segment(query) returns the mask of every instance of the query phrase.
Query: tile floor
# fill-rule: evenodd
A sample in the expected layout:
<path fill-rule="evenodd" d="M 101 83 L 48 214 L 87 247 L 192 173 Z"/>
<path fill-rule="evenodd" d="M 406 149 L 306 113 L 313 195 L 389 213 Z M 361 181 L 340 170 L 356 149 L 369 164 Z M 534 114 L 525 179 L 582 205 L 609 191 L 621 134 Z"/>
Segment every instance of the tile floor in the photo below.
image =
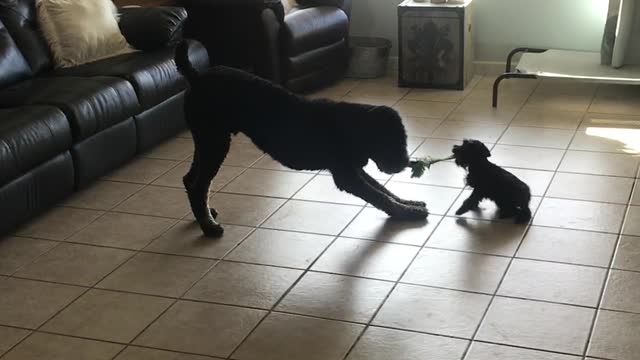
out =
<path fill-rule="evenodd" d="M 540 360 L 640 360 L 640 192 L 637 188 L 640 147 L 640 92 L 635 88 L 550 81 L 509 81 L 503 84 L 499 109 L 489 107 L 492 76 L 478 76 L 465 92 L 399 89 L 391 77 L 367 81 L 346 80 L 311 96 L 394 106 L 403 115 L 409 136 L 409 151 L 416 156 L 447 156 L 451 146 L 467 136 L 484 140 L 492 149 L 494 162 L 507 167 L 531 185 L 535 215 L 529 226 L 495 220 L 495 206 L 483 201 L 482 210 L 457 218 L 452 213 L 469 192 L 462 181 L 464 173 L 450 162 L 437 165 L 421 179 L 411 179 L 406 172 L 391 177 L 368 165 L 371 174 L 401 196 L 427 201 L 432 214 L 426 222 L 395 222 L 358 199 L 336 190 L 326 173 L 291 172 L 261 153 L 244 137 L 235 138 L 230 154 L 212 188 L 212 201 L 227 229 L 223 239 L 203 239 L 191 216 L 180 180 L 189 164 L 192 146 L 188 133 L 179 135 L 124 166 L 0 242 L 0 359 L 33 359 L 200 360 L 211 359 L 264 360 Z"/>

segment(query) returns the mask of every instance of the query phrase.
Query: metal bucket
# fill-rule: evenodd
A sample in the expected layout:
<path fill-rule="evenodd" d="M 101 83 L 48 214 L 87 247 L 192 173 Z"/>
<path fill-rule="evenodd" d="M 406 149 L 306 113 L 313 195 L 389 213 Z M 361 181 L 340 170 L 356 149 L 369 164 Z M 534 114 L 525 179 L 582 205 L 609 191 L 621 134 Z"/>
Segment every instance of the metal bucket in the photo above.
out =
<path fill-rule="evenodd" d="M 391 41 L 383 38 L 365 37 L 350 37 L 349 40 L 350 55 L 349 68 L 347 73 L 347 77 L 368 79 L 380 77 L 385 75 L 387 68 L 387 64 L 389 57 L 389 53 L 392 46 Z"/>

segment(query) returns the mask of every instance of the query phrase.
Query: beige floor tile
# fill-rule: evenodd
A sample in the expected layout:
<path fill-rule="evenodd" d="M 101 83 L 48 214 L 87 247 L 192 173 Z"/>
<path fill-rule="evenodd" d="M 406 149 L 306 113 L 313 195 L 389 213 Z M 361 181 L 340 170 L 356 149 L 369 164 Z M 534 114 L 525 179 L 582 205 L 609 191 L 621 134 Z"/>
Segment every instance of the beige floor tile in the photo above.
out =
<path fill-rule="evenodd" d="M 580 112 L 559 110 L 553 110 L 537 108 L 525 107 L 518 114 L 514 119 L 512 125 L 519 126 L 550 128 L 572 130 L 576 130 L 582 120 L 584 113 Z"/>
<path fill-rule="evenodd" d="M 630 206 L 627 214 L 622 232 L 623 234 L 627 235 L 640 236 L 640 206 Z"/>
<path fill-rule="evenodd" d="M 31 333 L 26 330 L 15 328 L 0 326 L 0 356 L 10 349 L 28 335 Z"/>
<path fill-rule="evenodd" d="M 634 182 L 634 179 L 630 178 L 564 173 L 557 173 L 552 182 L 546 195 L 552 197 L 591 201 L 627 204 L 629 199 Z"/>
<path fill-rule="evenodd" d="M 16 237 L 9 237 L 0 239 L 0 257 L 2 260 L 0 263 L 0 275 L 10 275 L 20 268 L 28 264 L 32 261 L 58 244 L 58 242 Z"/>
<path fill-rule="evenodd" d="M 288 202 L 269 218 L 263 225 L 266 228 L 307 232 L 331 235 L 336 235 L 345 228 L 348 223 L 354 218 L 361 208 L 356 206 L 321 203 L 292 200 Z"/>
<path fill-rule="evenodd" d="M 402 278 L 401 282 L 460 290 L 493 294 L 497 288 L 510 262 L 509 258 L 426 248 L 428 249 L 423 249 Z"/>
<path fill-rule="evenodd" d="M 413 153 L 413 157 L 423 157 L 430 156 L 436 158 L 443 158 L 452 155 L 452 149 L 454 145 L 458 145 L 463 143 L 459 140 L 435 139 L 429 138 Z M 494 144 L 484 143 L 487 147 L 491 148 Z"/>
<path fill-rule="evenodd" d="M 592 232 L 563 229 L 532 226 L 528 231 L 521 246 L 518 251 L 517 256 L 522 258 L 526 258 L 583 265 L 607 267 L 611 259 L 616 243 L 617 235 Z"/>
<path fill-rule="evenodd" d="M 395 281 L 400 277 L 418 251 L 417 247 L 373 241 L 344 238 L 339 238 L 333 243 L 313 266 L 312 270 L 348 275 Z"/>
<path fill-rule="evenodd" d="M 526 228 L 525 226 L 508 223 L 502 223 L 460 218 L 459 219 L 446 217 L 434 232 L 426 245 L 430 247 L 473 252 L 496 255 L 509 256 L 513 256 L 522 238 Z"/>
<path fill-rule="evenodd" d="M 468 341 L 451 338 L 383 328 L 375 327 L 370 327 L 365 332 L 356 345 L 347 360 L 385 360 L 392 359 L 415 360 L 457 360 L 461 359 L 468 345 Z"/>
<path fill-rule="evenodd" d="M 121 181 L 126 182 L 142 184 L 148 184 L 150 183 L 180 163 L 179 161 L 171 160 L 152 159 L 137 157 L 122 167 L 117 169 L 106 175 L 103 178 L 107 180 Z"/>
<path fill-rule="evenodd" d="M 394 284 L 389 282 L 313 272 L 308 272 L 290 291 L 277 307 L 277 311 L 287 312 L 338 320 L 366 323 L 370 320 L 392 289 Z"/>
<path fill-rule="evenodd" d="M 435 215 L 430 215 L 425 221 L 406 221 L 393 219 L 383 212 L 374 208 L 367 208 L 362 211 L 344 231 L 341 236 L 395 243 L 422 246 L 434 230 L 442 217 Z"/>
<path fill-rule="evenodd" d="M 510 126 L 502 136 L 498 142 L 500 144 L 542 147 L 564 149 L 570 144 L 574 131 L 572 130 L 541 128 Z"/>
<path fill-rule="evenodd" d="M 105 276 L 115 269 L 129 258 L 134 255 L 133 251 L 115 249 L 84 245 L 63 243 L 51 250 L 17 272 L 15 276 L 39 280 L 66 283 L 84 286 L 93 286 Z"/>
<path fill-rule="evenodd" d="M 510 79 L 501 82 L 500 87 L 501 91 L 514 92 L 527 92 L 531 93 L 538 86 L 540 81 L 536 79 Z M 497 76 L 502 74 L 501 72 L 497 74 L 487 74 L 483 76 L 483 77 L 476 86 L 473 90 L 488 89 L 492 89 Z"/>
<path fill-rule="evenodd" d="M 491 298 L 490 296 L 456 291 L 400 284 L 396 287 L 374 319 L 373 324 L 395 328 L 427 332 L 443 335 L 467 338 L 471 338 L 479 324 Z"/>
<path fill-rule="evenodd" d="M 397 87 L 395 79 L 379 79 L 375 80 L 361 81 L 351 89 L 348 95 L 356 96 L 377 97 L 390 97 L 398 99 L 398 100 L 405 96 L 409 91 L 409 89 Z"/>
<path fill-rule="evenodd" d="M 548 170 L 555 171 L 562 158 L 564 151 L 559 149 L 536 148 L 520 146 L 496 145 L 492 150 L 492 157 L 490 160 L 500 166 L 541 170 Z"/>
<path fill-rule="evenodd" d="M 177 222 L 177 220 L 165 218 L 111 212 L 104 215 L 79 232 L 72 236 L 68 241 L 95 245 L 115 247 L 138 250 L 143 248 Z"/>
<path fill-rule="evenodd" d="M 527 101 L 527 105 L 532 108 L 540 108 L 569 111 L 584 112 L 589 108 L 592 98 L 592 94 L 562 94 L 542 93 L 538 92 L 531 95 Z"/>
<path fill-rule="evenodd" d="M 530 95 L 531 91 L 521 91 L 523 90 L 513 91 L 506 90 L 501 87 L 498 94 L 498 101 L 499 107 L 507 106 L 508 107 L 521 107 L 526 102 Z M 493 97 L 493 91 L 490 89 L 475 89 L 469 93 L 462 103 L 465 104 L 491 105 Z"/>
<path fill-rule="evenodd" d="M 269 170 L 292 171 L 296 171 L 283 165 L 279 162 L 275 160 L 267 154 L 261 158 L 256 163 L 252 165 L 252 168 Z M 300 172 L 307 173 L 317 173 L 317 170 L 304 170 Z"/>
<path fill-rule="evenodd" d="M 604 309 L 640 313 L 640 273 L 627 271 L 613 270 L 610 274 L 605 291 L 601 307 Z"/>
<path fill-rule="evenodd" d="M 552 353 L 526 349 L 491 344 L 476 342 L 474 342 L 471 347 L 465 360 L 516 360 L 580 360 L 580 357 Z"/>
<path fill-rule="evenodd" d="M 636 271 L 640 271 L 640 238 L 632 236 L 621 236 L 619 245 L 615 257 L 613 267 L 617 269 Z"/>
<path fill-rule="evenodd" d="M 352 103 L 362 104 L 366 104 L 378 106 L 386 106 L 391 107 L 398 102 L 398 98 L 395 96 L 364 96 L 350 95 L 348 94 L 341 99 L 341 101 Z"/>
<path fill-rule="evenodd" d="M 80 295 L 86 289 L 79 287 L 28 280 L 9 278 L 0 281 L 0 292 L 2 295 L 0 298 L 0 324 L 33 329 L 37 328 Z"/>
<path fill-rule="evenodd" d="M 156 185 L 174 187 L 184 189 L 183 178 L 187 173 L 191 166 L 191 162 L 184 162 L 179 165 L 160 177 L 151 184 Z M 231 166 L 225 166 L 221 166 L 219 171 L 212 182 L 210 187 L 210 191 L 218 191 L 239 175 L 246 168 Z"/>
<path fill-rule="evenodd" d="M 500 219 L 498 207 L 491 199 L 483 199 L 479 204 L 478 209 L 472 210 L 460 216 L 454 214 L 461 207 L 463 203 L 471 194 L 471 190 L 468 189 L 463 191 L 454 204 L 450 208 L 448 212 L 448 216 L 470 219 L 485 220 L 504 223 L 514 223 L 514 218 L 510 218 Z M 536 196 L 532 196 L 529 205 L 532 214 L 534 214 L 540 203 L 541 198 Z"/>
<path fill-rule="evenodd" d="M 213 358 L 201 356 L 167 351 L 132 346 L 128 346 L 115 360 L 213 360 Z"/>
<path fill-rule="evenodd" d="M 145 251 L 169 254 L 212 258 L 219 259 L 223 257 L 252 231 L 252 228 L 242 226 L 228 225 L 224 225 L 224 233 L 222 237 L 214 238 L 205 238 L 197 222 L 193 221 L 180 221 L 173 227 L 146 247 Z"/>
<path fill-rule="evenodd" d="M 237 178 L 224 187 L 221 191 L 226 192 L 249 195 L 253 195 L 288 198 L 292 196 L 310 180 L 314 176 L 310 174 L 301 173 L 277 171 L 254 169 L 248 169 Z"/>
<path fill-rule="evenodd" d="M 264 152 L 259 149 L 252 143 L 247 140 L 243 141 L 238 141 L 234 139 L 231 144 L 230 150 L 227 155 L 222 165 L 248 167 L 250 166 L 258 160 L 264 155 Z"/>
<path fill-rule="evenodd" d="M 431 214 L 444 215 L 461 191 L 460 189 L 444 187 L 396 182 L 391 182 L 386 186 L 391 192 L 404 199 L 410 200 L 423 201 L 427 204 L 427 208 Z"/>
<path fill-rule="evenodd" d="M 636 143 L 637 135 L 640 130 L 636 129 L 620 129 L 598 128 L 590 128 L 586 129 L 579 129 L 569 147 L 569 149 L 574 150 L 594 151 L 607 152 L 636 155 L 640 153 L 640 146 Z"/>
<path fill-rule="evenodd" d="M 362 81 L 357 79 L 345 78 L 331 85 L 317 91 L 313 92 L 313 94 L 330 94 L 342 96 L 346 95 L 352 89 Z"/>
<path fill-rule="evenodd" d="M 540 196 L 544 195 L 553 177 L 554 172 L 548 171 L 533 170 L 518 168 L 506 168 L 504 169 L 510 172 L 528 185 L 533 196 Z"/>
<path fill-rule="evenodd" d="M 305 185 L 301 190 L 294 195 L 293 199 L 317 201 L 356 205 L 364 205 L 365 201 L 346 192 L 339 190 L 336 186 L 332 176 L 328 176 L 318 175 Z"/>
<path fill-rule="evenodd" d="M 160 314 L 171 305 L 171 299 L 118 292 L 107 291 L 94 289 L 89 291 L 45 324 L 41 330 L 62 334 L 118 342 L 127 342 L 131 341 Z"/>
<path fill-rule="evenodd" d="M 100 360 L 111 360 L 125 346 L 116 344 L 76 338 L 42 333 L 35 333 L 7 354 L 3 359 L 16 360 L 44 359 L 51 360 L 85 359 Z"/>
<path fill-rule="evenodd" d="M 407 116 L 412 117 L 422 117 L 442 119 L 446 118 L 449 113 L 455 108 L 455 104 L 445 102 L 423 101 L 407 100 L 403 99 L 397 103 L 394 107 L 403 117 Z"/>
<path fill-rule="evenodd" d="M 217 210 L 219 215 L 216 219 L 219 223 L 252 226 L 258 226 L 286 202 L 282 199 L 234 194 L 216 193 L 210 199 L 209 205 Z M 193 215 L 189 213 L 188 217 L 193 220 Z"/>
<path fill-rule="evenodd" d="M 621 360 L 635 360 L 640 352 L 640 334 L 637 330 L 640 326 L 640 315 L 607 311 L 600 311 L 597 318 L 587 354 L 590 356 Z"/>
<path fill-rule="evenodd" d="M 472 99 L 468 99 L 461 103 L 459 107 L 452 112 L 446 120 L 451 121 L 476 122 L 482 123 L 499 124 L 509 124 L 518 111 L 519 105 L 508 104 L 501 101 L 499 108 L 493 108 L 491 105 L 491 100 L 484 102 L 477 102 Z"/>
<path fill-rule="evenodd" d="M 628 177 L 635 177 L 638 166 L 639 158 L 631 155 L 607 153 L 586 152 L 569 150 L 566 154 L 559 168 L 559 171 L 590 174 L 601 175 L 621 176 Z"/>
<path fill-rule="evenodd" d="M 432 134 L 431 136 L 435 138 L 454 139 L 461 140 L 470 138 L 492 143 L 496 142 L 507 126 L 503 125 L 485 124 L 475 122 L 461 121 L 446 121 L 439 126 Z"/>
<path fill-rule="evenodd" d="M 560 199 L 545 198 L 542 202 L 538 211 L 533 221 L 533 225 L 547 226 L 580 230 L 595 231 L 614 233 L 618 232 L 624 216 L 626 207 L 622 205 Z"/>
<path fill-rule="evenodd" d="M 424 118 L 409 116 L 404 115 L 402 120 L 405 130 L 408 135 L 420 137 L 427 137 L 433 134 L 435 130 L 442 122 L 442 120 L 437 118 Z"/>
<path fill-rule="evenodd" d="M 341 360 L 362 331 L 364 326 L 350 323 L 291 315 L 274 313 L 268 316 L 233 355 L 233 359 L 246 360 Z"/>
<path fill-rule="evenodd" d="M 175 137 L 157 145 L 149 151 L 145 152 L 141 156 L 148 158 L 150 158 L 181 161 L 194 154 L 194 147 L 193 140 L 189 138 L 183 138 Z"/>
<path fill-rule="evenodd" d="M 225 258 L 230 260 L 276 266 L 281 266 L 295 268 L 306 269 L 332 241 L 334 237 L 321 235 L 263 229 L 257 229 Z"/>
<path fill-rule="evenodd" d="M 190 208 L 186 193 L 183 189 L 179 189 L 166 187 L 152 186 L 148 186 L 116 207 L 114 211 L 143 215 L 158 216 L 172 218 L 182 218 L 189 212 Z"/>
<path fill-rule="evenodd" d="M 599 88 L 589 109 L 590 112 L 606 113 L 611 114 L 625 114 L 636 115 L 640 114 L 640 105 L 637 104 L 640 99 L 640 94 L 635 87 L 631 86 L 610 85 Z"/>
<path fill-rule="evenodd" d="M 535 93 L 542 94 L 556 95 L 560 94 L 577 95 L 586 95 L 590 96 L 595 94 L 598 85 L 594 83 L 589 83 L 579 82 L 563 79 L 556 79 L 548 78 L 542 80 L 537 88 L 536 87 Z"/>
<path fill-rule="evenodd" d="M 632 192 L 632 196 L 630 201 L 630 205 L 640 205 L 640 186 L 637 186 Z"/>
<path fill-rule="evenodd" d="M 97 210 L 109 210 L 136 192 L 142 189 L 143 185 L 119 182 L 107 181 L 98 181 L 89 187 L 71 196 L 64 204 L 67 206 Z"/>
<path fill-rule="evenodd" d="M 265 315 L 265 311 L 221 305 L 191 302 L 187 301 L 179 301 L 166 312 L 139 336 L 134 343 L 140 345 L 161 349 L 179 351 L 212 356 L 227 357 L 242 341 Z"/>
<path fill-rule="evenodd" d="M 266 266 L 227 262 L 220 262 L 183 297 L 186 299 L 227 304 L 241 306 L 270 309 L 294 283 L 303 272 L 299 270 L 288 269 Z"/>
<path fill-rule="evenodd" d="M 206 259 L 201 259 L 157 254 L 139 253 L 98 284 L 97 287 L 107 289 L 133 292 L 154 295 L 174 297 L 179 297 L 209 269 L 214 265 L 214 261 Z"/>
<path fill-rule="evenodd" d="M 501 284 L 498 295 L 571 304 L 576 305 L 595 307 L 598 303 L 606 275 L 606 269 L 574 265 L 563 264 L 521 259 L 515 259 Z"/>
<path fill-rule="evenodd" d="M 411 89 L 408 94 L 404 98 L 405 100 L 422 101 L 431 101 L 446 102 L 457 103 L 461 101 L 469 94 L 470 90 L 461 91 L 455 90 L 424 89 Z"/>
<path fill-rule="evenodd" d="M 476 337 L 477 340 L 547 350 L 581 355 L 585 348 L 594 314 L 594 310 L 580 307 L 498 297 L 494 300 Z"/>
<path fill-rule="evenodd" d="M 392 180 L 395 181 L 421 184 L 442 186 L 462 188 L 465 186 L 465 179 L 466 173 L 464 169 L 456 165 L 455 163 L 447 161 L 448 162 L 443 162 L 433 166 L 422 176 L 418 178 L 412 178 L 410 168 L 401 173 L 393 176 Z"/>
<path fill-rule="evenodd" d="M 39 238 L 53 240 L 64 240 L 90 223 L 103 214 L 103 212 L 92 210 L 58 207 L 50 210 L 21 227 L 17 230 L 16 234 L 20 236 L 34 237 Z"/>

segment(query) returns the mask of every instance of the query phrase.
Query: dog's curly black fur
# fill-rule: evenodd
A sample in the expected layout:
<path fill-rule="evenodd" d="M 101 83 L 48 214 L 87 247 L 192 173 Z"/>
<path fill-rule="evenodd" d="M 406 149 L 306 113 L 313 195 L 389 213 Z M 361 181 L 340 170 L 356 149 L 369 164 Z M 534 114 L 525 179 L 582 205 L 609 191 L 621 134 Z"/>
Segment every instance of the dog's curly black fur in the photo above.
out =
<path fill-rule="evenodd" d="M 506 170 L 492 163 L 488 159 L 491 155 L 489 150 L 482 142 L 475 140 L 464 140 L 462 145 L 455 145 L 452 150 L 455 157 L 455 163 L 467 170 L 466 184 L 474 190 L 456 212 L 457 216 L 477 208 L 480 201 L 486 198 L 495 202 L 499 209 L 499 218 L 506 218 L 515 217 L 516 223 L 527 223 L 531 217 L 531 212 L 529 208 L 530 192 L 528 185 Z"/>
<path fill-rule="evenodd" d="M 189 61 L 187 43 L 181 43 L 176 50 L 176 65 L 191 85 L 185 97 L 185 117 L 194 139 L 195 149 L 193 162 L 189 171 L 183 178 L 193 213 L 206 236 L 220 236 L 224 229 L 214 220 L 218 212 L 208 207 L 208 194 L 210 183 L 218 171 L 230 148 L 231 135 L 241 132 L 248 136 L 260 149 L 287 167 L 298 170 L 330 170 L 337 188 L 359 197 L 393 217 L 408 219 L 425 219 L 429 213 L 424 202 L 404 200 L 391 193 L 362 169 L 372 159 L 381 171 L 391 174 L 403 171 L 409 164 L 405 131 L 398 113 L 389 107 L 305 99 L 267 81 L 242 71 L 217 65 L 200 75 Z"/>

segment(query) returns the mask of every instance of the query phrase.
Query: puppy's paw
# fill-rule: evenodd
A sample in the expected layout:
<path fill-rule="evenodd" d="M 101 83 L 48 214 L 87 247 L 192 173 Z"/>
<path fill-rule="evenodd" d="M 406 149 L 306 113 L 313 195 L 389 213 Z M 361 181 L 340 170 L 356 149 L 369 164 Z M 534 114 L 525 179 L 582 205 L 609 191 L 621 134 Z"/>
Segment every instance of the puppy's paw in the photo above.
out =
<path fill-rule="evenodd" d="M 421 207 L 426 208 L 426 203 L 422 201 L 404 200 L 402 203 L 409 206 Z"/>
<path fill-rule="evenodd" d="M 455 214 L 458 216 L 462 215 L 471 210 L 472 209 L 466 206 L 461 206 L 456 212 Z"/>
<path fill-rule="evenodd" d="M 416 206 L 410 207 L 407 206 L 397 213 L 392 216 L 393 218 L 405 220 L 423 220 L 427 218 L 430 212 L 424 207 L 420 207 Z"/>
<path fill-rule="evenodd" d="M 217 224 L 210 224 L 205 226 L 201 226 L 201 228 L 205 237 L 218 237 L 222 236 L 224 232 L 224 228 L 221 225 Z"/>

